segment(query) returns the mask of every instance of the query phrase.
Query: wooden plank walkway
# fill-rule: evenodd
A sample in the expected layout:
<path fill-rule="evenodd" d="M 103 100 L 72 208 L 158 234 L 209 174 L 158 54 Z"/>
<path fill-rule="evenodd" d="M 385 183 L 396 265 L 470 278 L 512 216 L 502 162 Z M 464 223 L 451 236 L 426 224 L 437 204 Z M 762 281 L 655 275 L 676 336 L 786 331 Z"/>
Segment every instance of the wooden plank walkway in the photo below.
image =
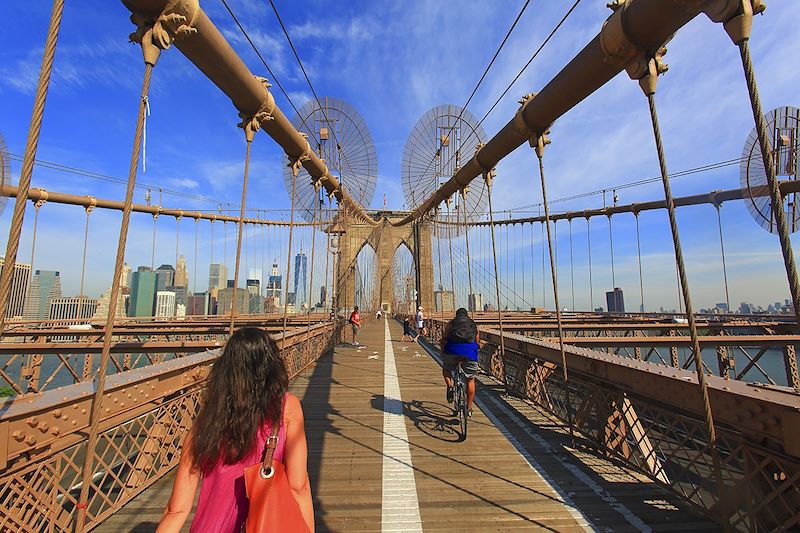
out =
<path fill-rule="evenodd" d="M 585 531 L 718 531 L 713 524 L 673 496 L 640 475 L 588 451 L 572 448 L 563 424 L 521 400 L 503 397 L 500 385 L 482 375 L 476 406 L 466 442 L 460 442 L 451 408 L 446 403 L 439 365 L 420 343 L 398 343 L 403 328 L 396 322 L 368 321 L 359 336 L 360 348 L 344 343 L 293 382 L 292 390 L 303 402 L 309 448 L 309 469 L 318 531 Z M 153 531 L 169 495 L 173 476 L 166 477 L 95 530 L 100 531 Z M 393 341 L 384 342 L 387 330 Z"/>

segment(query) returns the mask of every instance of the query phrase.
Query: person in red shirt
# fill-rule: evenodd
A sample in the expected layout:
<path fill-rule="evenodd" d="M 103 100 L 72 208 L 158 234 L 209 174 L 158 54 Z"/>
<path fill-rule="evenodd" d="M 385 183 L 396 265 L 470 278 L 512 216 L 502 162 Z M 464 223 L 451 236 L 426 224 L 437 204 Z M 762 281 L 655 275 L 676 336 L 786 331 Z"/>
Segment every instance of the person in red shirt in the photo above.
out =
<path fill-rule="evenodd" d="M 349 321 L 351 325 L 352 329 L 353 340 L 352 345 L 358 346 L 359 344 L 356 339 L 358 331 L 361 327 L 359 308 L 358 306 L 355 306 L 350 316 Z"/>

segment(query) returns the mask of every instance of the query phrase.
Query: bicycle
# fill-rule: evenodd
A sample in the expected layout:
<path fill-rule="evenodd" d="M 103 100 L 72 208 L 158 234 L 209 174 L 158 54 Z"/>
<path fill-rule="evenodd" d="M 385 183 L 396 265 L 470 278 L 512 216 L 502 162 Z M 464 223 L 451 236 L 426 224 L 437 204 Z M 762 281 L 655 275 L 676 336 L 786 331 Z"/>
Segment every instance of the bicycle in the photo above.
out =
<path fill-rule="evenodd" d="M 462 441 L 466 439 L 467 435 L 468 408 L 467 403 L 467 377 L 462 366 L 465 359 L 459 359 L 456 370 L 451 372 L 454 381 L 453 402 L 454 413 L 458 416 L 461 428 Z"/>

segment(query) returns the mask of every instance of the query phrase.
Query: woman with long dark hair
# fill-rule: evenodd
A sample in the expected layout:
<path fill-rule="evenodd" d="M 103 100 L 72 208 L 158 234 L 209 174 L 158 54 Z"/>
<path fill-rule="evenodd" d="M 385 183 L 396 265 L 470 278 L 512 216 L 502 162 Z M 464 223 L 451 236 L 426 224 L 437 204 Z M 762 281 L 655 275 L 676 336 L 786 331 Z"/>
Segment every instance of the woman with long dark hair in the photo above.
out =
<path fill-rule="evenodd" d="M 291 491 L 310 531 L 314 531 L 313 508 L 307 470 L 307 449 L 302 408 L 299 400 L 288 391 L 288 375 L 276 344 L 263 329 L 248 327 L 237 330 L 228 340 L 219 359 L 214 363 L 195 423 L 185 441 L 171 497 L 156 532 L 178 532 L 191 512 L 198 483 L 202 482 L 197 508 L 191 526 L 191 532 L 239 532 L 247 517 L 248 505 L 243 474 L 244 468 L 261 461 L 266 441 L 274 424 L 281 424 L 274 458 L 284 463 Z"/>

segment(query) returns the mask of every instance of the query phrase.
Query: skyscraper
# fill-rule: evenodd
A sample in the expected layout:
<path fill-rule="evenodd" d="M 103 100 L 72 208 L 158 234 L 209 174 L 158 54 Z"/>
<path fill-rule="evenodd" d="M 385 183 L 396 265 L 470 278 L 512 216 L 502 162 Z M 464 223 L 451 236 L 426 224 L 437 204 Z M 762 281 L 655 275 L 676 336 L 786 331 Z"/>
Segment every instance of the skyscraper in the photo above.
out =
<path fill-rule="evenodd" d="M 175 272 L 174 281 L 173 285 L 177 287 L 188 287 L 189 282 L 188 273 L 184 256 L 180 255 L 177 261 Z"/>
<path fill-rule="evenodd" d="M 126 263 L 124 263 L 122 268 L 120 284 L 121 287 L 130 288 L 131 284 L 132 268 Z"/>
<path fill-rule="evenodd" d="M 482 293 L 473 294 L 475 293 L 469 295 L 468 302 L 469 311 L 473 312 L 476 311 L 482 311 L 484 306 L 483 298 Z"/>
<path fill-rule="evenodd" d="M 130 317 L 146 317 L 153 316 L 154 301 L 156 290 L 156 273 L 151 271 L 146 267 L 139 267 L 138 271 L 132 274 L 131 292 L 130 297 L 127 315 Z M 147 268 L 147 270 L 142 269 Z"/>
<path fill-rule="evenodd" d="M 623 293 L 622 289 L 618 288 L 614 288 L 613 291 L 606 292 L 607 308 L 609 313 L 625 313 Z"/>
<path fill-rule="evenodd" d="M 295 257 L 294 280 L 293 289 L 294 287 L 295 304 L 298 309 L 308 303 L 307 280 L 307 257 L 301 250 Z"/>
<path fill-rule="evenodd" d="M 159 268 L 155 270 L 156 276 L 156 290 L 164 291 L 167 287 L 175 285 L 174 281 L 175 279 L 175 270 L 172 265 L 162 264 Z"/>
<path fill-rule="evenodd" d="M 227 277 L 227 267 L 223 264 L 211 263 L 209 267 L 209 291 L 223 289 L 226 287 Z"/>
<path fill-rule="evenodd" d="M 97 305 L 97 300 L 80 296 L 76 297 L 69 297 L 55 298 L 51 299 L 48 317 L 51 320 L 63 320 L 86 319 L 92 317 L 95 313 Z"/>
<path fill-rule="evenodd" d="M 263 279 L 263 272 L 261 268 L 249 268 L 248 273 L 247 280 L 254 280 L 258 281 L 259 295 L 261 295 L 261 291 L 264 286 Z"/>
<path fill-rule="evenodd" d="M 175 315 L 176 308 L 175 293 L 170 291 L 156 291 L 155 313 L 154 316 L 159 317 L 170 317 Z"/>
<path fill-rule="evenodd" d="M 278 266 L 276 260 L 272 265 L 272 269 L 271 274 L 268 278 L 266 289 L 266 296 L 271 299 L 275 307 L 279 307 L 282 287 L 282 277 L 278 272 Z"/>
<path fill-rule="evenodd" d="M 24 317 L 29 320 L 46 320 L 49 314 L 50 302 L 53 298 L 61 298 L 60 273 L 57 271 L 41 270 L 37 270 L 31 280 L 27 299 L 25 303 Z"/>
<path fill-rule="evenodd" d="M 249 294 L 249 305 L 248 309 L 250 314 L 259 314 L 263 313 L 263 306 L 264 302 L 261 296 L 260 283 L 259 279 L 246 279 L 246 287 Z"/>
<path fill-rule="evenodd" d="M 31 273 L 31 265 L 18 262 L 16 262 L 14 268 L 14 273 L 12 279 L 11 289 L 6 310 L 6 318 L 22 317 L 24 309 L 24 304 Z M 0 273 L 5 263 L 4 258 L 0 257 Z"/>

